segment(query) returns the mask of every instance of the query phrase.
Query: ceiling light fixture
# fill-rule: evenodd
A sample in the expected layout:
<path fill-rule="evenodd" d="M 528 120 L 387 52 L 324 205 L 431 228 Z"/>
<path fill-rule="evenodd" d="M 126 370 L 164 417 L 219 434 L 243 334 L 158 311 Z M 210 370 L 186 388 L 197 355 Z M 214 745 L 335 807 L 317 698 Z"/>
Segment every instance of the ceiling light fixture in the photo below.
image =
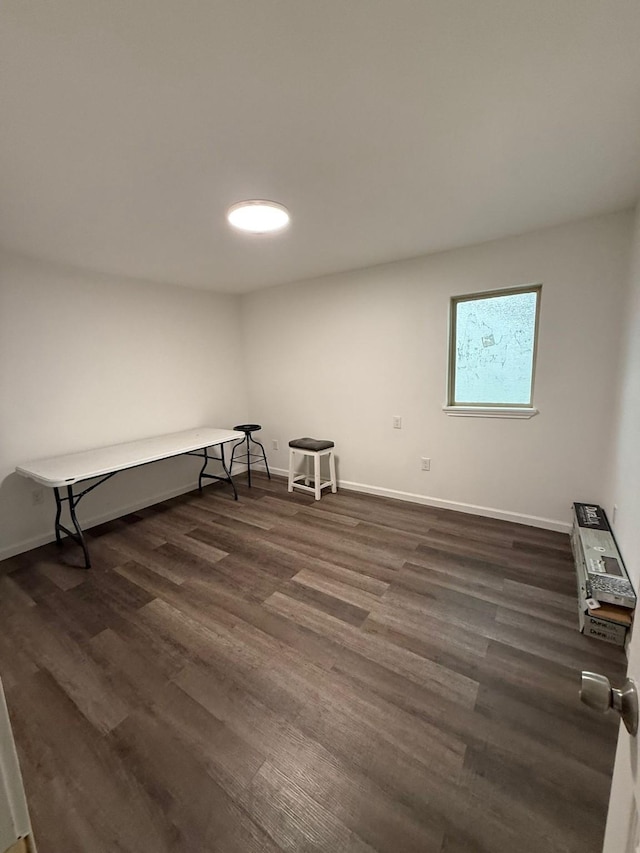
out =
<path fill-rule="evenodd" d="M 284 206 L 275 202 L 266 200 L 245 200 L 232 205 L 227 212 L 227 220 L 235 228 L 253 234 L 264 234 L 279 231 L 286 227 L 290 220 L 289 212 Z"/>

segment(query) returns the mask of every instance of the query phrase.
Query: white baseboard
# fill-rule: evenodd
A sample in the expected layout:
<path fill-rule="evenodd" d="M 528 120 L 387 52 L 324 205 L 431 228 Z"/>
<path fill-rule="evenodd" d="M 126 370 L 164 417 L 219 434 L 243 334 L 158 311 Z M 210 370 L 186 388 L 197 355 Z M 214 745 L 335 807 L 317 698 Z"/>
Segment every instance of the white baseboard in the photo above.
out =
<path fill-rule="evenodd" d="M 340 480 L 338 488 L 358 492 L 445 509 L 498 519 L 565 533 L 570 533 L 571 523 L 541 517 L 432 497 L 365 484 Z M 137 511 L 177 496 L 195 490 L 192 482 L 149 497 L 134 503 L 81 521 L 84 530 Z M 53 530 L 13 544 L 0 550 L 0 561 L 56 540 Z M 271 473 L 281 477 L 288 477 L 288 470 L 271 467 Z M 238 473 L 242 474 L 247 470 L 245 465 Z"/>
<path fill-rule="evenodd" d="M 197 487 L 192 480 L 187 484 L 145 498 L 137 502 L 88 518 L 81 519 L 82 530 L 86 530 L 98 525 L 120 518 L 130 513 L 135 512 L 169 499 L 193 491 Z M 55 531 L 50 531 L 13 544 L 0 550 L 0 561 L 4 560 L 49 543 L 55 541 Z M 240 465 L 237 473 L 232 476 L 236 478 L 246 472 L 246 465 Z M 204 488 L 216 483 L 205 483 Z"/>
<path fill-rule="evenodd" d="M 570 533 L 571 523 L 542 517 L 493 508 L 453 501 L 365 484 L 339 480 L 338 487 L 342 489 L 363 493 L 445 509 L 498 519 L 565 533 Z M 288 470 L 270 468 L 271 472 L 281 476 L 288 477 Z"/>

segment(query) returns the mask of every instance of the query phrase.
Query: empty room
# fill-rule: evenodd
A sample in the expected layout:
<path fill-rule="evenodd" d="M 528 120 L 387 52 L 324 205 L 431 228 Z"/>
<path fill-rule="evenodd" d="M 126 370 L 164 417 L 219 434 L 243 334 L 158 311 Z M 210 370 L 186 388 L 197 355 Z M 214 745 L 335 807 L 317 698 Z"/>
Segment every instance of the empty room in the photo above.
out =
<path fill-rule="evenodd" d="M 640 644 L 632 626 L 640 575 L 640 112 L 640 6 L 636 0 L 208 0 L 5 0 L 0 15 L 0 853 L 539 853 L 635 853 L 640 847 L 637 729 Z"/>

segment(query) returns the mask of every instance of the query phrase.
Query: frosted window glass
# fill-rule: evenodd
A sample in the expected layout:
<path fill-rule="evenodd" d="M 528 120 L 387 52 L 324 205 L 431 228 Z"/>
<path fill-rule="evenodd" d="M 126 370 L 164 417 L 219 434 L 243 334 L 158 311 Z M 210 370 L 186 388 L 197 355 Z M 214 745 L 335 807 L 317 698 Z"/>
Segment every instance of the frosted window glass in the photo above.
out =
<path fill-rule="evenodd" d="M 536 307 L 538 291 L 459 301 L 455 303 L 455 354 L 454 403 L 531 405 L 533 363 L 536 325 Z"/>

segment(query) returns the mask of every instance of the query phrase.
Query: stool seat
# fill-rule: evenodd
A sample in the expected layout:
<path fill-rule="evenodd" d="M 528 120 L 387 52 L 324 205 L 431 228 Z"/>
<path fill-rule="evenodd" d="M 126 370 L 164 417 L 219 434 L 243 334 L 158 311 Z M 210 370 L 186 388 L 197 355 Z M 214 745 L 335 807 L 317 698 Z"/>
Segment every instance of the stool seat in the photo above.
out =
<path fill-rule="evenodd" d="M 241 431 L 246 433 L 250 433 L 261 430 L 261 425 L 257 424 L 241 424 L 233 427 L 233 429 L 237 431 Z"/>
<path fill-rule="evenodd" d="M 298 448 L 313 451 L 320 451 L 335 447 L 334 441 L 324 440 L 319 440 L 307 437 L 298 439 L 294 439 L 289 442 L 289 447 Z"/>
<path fill-rule="evenodd" d="M 322 489 L 329 488 L 334 494 L 337 490 L 337 485 L 334 454 L 335 442 L 328 440 L 320 440 L 307 437 L 289 440 L 289 466 L 288 491 L 292 492 L 297 489 L 314 495 L 316 500 L 321 500 Z M 321 462 L 323 457 L 327 457 L 329 468 L 329 479 L 323 481 L 321 473 Z M 300 472 L 296 472 L 296 456 L 301 456 L 304 470 Z"/>

